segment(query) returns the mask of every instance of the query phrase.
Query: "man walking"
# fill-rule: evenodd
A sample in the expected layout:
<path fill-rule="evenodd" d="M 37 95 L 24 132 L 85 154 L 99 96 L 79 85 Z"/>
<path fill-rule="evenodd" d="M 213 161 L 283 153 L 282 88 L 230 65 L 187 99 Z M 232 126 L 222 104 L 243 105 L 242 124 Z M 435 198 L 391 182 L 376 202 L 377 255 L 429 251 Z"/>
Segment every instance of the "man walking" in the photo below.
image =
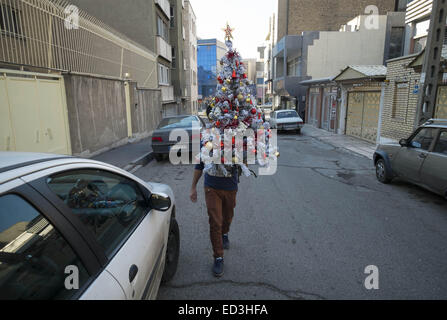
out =
<path fill-rule="evenodd" d="M 217 176 L 212 176 L 207 173 L 205 175 L 205 196 L 209 219 L 210 229 L 210 236 L 214 254 L 214 259 L 213 272 L 216 277 L 221 277 L 224 273 L 223 269 L 224 265 L 224 249 L 229 249 L 230 244 L 228 235 L 234 215 L 234 210 L 236 206 L 236 199 L 238 188 L 238 170 L 234 168 L 231 177 Z M 204 167 L 204 163 L 195 166 L 195 168 L 190 197 L 192 202 L 197 203 L 197 185 L 203 173 Z"/>

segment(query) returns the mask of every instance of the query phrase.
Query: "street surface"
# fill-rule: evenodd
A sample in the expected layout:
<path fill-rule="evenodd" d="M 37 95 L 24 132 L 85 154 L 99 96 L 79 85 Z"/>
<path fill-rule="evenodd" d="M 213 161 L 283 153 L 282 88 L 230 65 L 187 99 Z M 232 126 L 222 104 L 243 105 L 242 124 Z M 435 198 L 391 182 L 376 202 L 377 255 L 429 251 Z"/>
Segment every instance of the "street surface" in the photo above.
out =
<path fill-rule="evenodd" d="M 225 255 L 225 275 L 219 280 L 211 274 L 212 256 L 206 207 L 204 202 L 203 177 L 200 183 L 198 204 L 190 203 L 189 196 L 193 166 L 172 166 L 168 161 L 160 163 L 153 162 L 136 172 L 141 179 L 169 184 L 176 194 L 177 217 L 181 234 L 181 252 L 177 274 L 170 284 L 160 288 L 158 299 L 403 299 L 447 299 L 447 201 L 420 188 L 397 181 L 390 185 L 382 185 L 377 181 L 371 160 L 332 146 L 306 134 L 306 127 L 302 135 L 282 134 L 278 138 L 281 155 L 277 174 L 273 176 L 241 178 L 237 209 L 230 236 L 231 248 Z M 379 290 L 368 291 L 365 287 L 365 268 L 372 264 L 379 268 Z"/>

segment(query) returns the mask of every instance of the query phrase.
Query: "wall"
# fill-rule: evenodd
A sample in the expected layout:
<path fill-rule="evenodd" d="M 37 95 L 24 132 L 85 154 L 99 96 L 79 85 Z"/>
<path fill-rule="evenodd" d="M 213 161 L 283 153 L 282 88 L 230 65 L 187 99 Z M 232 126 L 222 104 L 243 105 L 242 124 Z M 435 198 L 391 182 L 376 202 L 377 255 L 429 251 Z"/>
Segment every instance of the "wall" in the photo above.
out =
<path fill-rule="evenodd" d="M 130 83 L 130 103 L 131 109 L 132 129 L 133 137 L 139 139 L 145 138 L 152 134 L 152 133 L 158 126 L 162 119 L 161 92 L 159 89 L 141 89 L 137 88 L 136 83 Z"/>
<path fill-rule="evenodd" d="M 91 14 L 127 36 L 132 40 L 144 46 L 155 53 L 156 51 L 155 43 L 156 25 L 155 17 L 153 13 L 154 9 L 154 1 L 142 0 L 123 1 L 119 0 L 70 0 L 70 3 L 75 5 Z"/>
<path fill-rule="evenodd" d="M 127 128 L 126 107 L 124 84 L 122 81 L 72 75 L 66 75 L 64 78 L 65 82 L 69 123 L 72 149 L 72 154 L 77 155 L 88 156 L 104 151 L 108 148 L 120 145 L 127 142 Z"/>
<path fill-rule="evenodd" d="M 64 79 L 67 99 L 68 119 L 70 131 L 70 137 L 73 154 L 87 157 L 95 155 L 129 142 L 130 138 L 139 140 L 147 137 L 155 130 L 162 118 L 161 91 L 157 89 L 139 89 L 135 81 L 130 83 L 129 103 L 132 129 L 131 137 L 128 136 L 128 122 L 126 108 L 126 85 L 124 81 L 77 75 L 65 75 Z"/>
<path fill-rule="evenodd" d="M 394 11 L 395 5 L 395 0 L 303 0 L 278 0 L 278 40 L 282 39 L 285 35 L 298 35 L 305 31 L 338 31 L 341 25 L 359 15 L 365 14 L 365 8 L 370 5 L 376 5 L 379 9 L 379 14 L 385 14 L 390 11 Z"/>
<path fill-rule="evenodd" d="M 400 139 L 409 137 L 414 130 L 414 125 L 418 100 L 418 94 L 413 93 L 416 84 L 419 84 L 421 74 L 416 72 L 411 68 L 407 68 L 407 65 L 415 59 L 415 55 L 413 55 L 387 61 L 388 63 L 387 81 L 390 81 L 385 90 L 384 107 L 382 115 L 381 142 L 387 142 L 388 140 L 399 141 Z M 395 98 L 396 82 L 409 82 L 408 93 L 408 98 L 401 102 L 406 106 L 403 111 L 399 113 L 398 117 L 393 118 L 393 105 L 396 99 Z"/>
<path fill-rule="evenodd" d="M 320 32 L 319 39 L 314 40 L 312 44 L 308 46 L 307 63 L 307 75 L 315 79 L 323 78 L 338 75 L 347 65 L 382 65 L 385 47 L 387 16 L 380 16 L 379 24 L 380 30 L 368 30 L 364 28 L 357 32 Z"/>

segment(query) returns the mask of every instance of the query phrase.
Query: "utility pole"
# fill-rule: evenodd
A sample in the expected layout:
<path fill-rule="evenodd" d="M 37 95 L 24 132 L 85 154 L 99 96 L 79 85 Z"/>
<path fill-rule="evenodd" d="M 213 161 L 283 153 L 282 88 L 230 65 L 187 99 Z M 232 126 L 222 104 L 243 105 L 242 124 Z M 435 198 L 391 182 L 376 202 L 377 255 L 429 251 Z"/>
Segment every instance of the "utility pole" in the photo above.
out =
<path fill-rule="evenodd" d="M 434 0 L 431 15 L 430 27 L 425 52 L 425 58 L 422 72 L 421 83 L 421 90 L 418 105 L 417 113 L 415 121 L 415 127 L 417 127 L 424 122 L 434 117 L 435 112 L 440 66 L 441 56 L 445 35 L 447 8 L 447 0 Z"/>

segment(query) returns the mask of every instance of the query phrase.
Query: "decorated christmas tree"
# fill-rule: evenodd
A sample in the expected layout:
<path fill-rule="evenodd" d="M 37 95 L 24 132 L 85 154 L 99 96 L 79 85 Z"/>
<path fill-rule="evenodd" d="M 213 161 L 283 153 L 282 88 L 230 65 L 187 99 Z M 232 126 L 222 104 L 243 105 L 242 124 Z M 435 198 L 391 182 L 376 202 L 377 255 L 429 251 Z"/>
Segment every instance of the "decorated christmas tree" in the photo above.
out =
<path fill-rule="evenodd" d="M 247 168 L 248 158 L 256 158 L 259 165 L 268 167 L 269 161 L 279 156 L 277 150 L 271 145 L 270 140 L 272 133 L 269 123 L 263 121 L 262 112 L 257 106 L 255 97 L 251 96 L 249 85 L 253 84 L 247 78 L 246 70 L 240 54 L 233 48 L 232 37 L 232 30 L 228 24 L 225 30 L 226 36 L 226 45 L 228 49 L 227 53 L 220 61 L 222 68 L 217 78 L 217 84 L 216 93 L 210 105 L 211 109 L 208 117 L 210 121 L 209 127 L 202 132 L 202 138 L 201 161 L 205 163 L 205 170 L 209 175 L 227 177 L 235 174 L 235 169 L 240 169 L 246 176 L 250 176 L 253 172 Z M 220 150 L 220 157 L 216 158 L 216 150 Z M 254 135 L 246 134 L 249 128 Z"/>

